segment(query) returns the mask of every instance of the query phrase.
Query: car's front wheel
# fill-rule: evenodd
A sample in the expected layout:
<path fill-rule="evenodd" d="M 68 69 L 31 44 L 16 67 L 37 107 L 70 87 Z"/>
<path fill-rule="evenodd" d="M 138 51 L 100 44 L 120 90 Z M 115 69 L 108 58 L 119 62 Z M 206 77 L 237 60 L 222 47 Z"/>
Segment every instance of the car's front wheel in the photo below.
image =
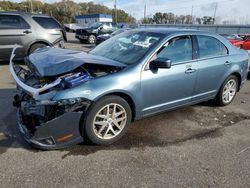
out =
<path fill-rule="evenodd" d="M 219 106 L 225 106 L 231 103 L 235 97 L 239 86 L 238 79 L 236 76 L 232 75 L 225 80 L 218 94 L 216 99 Z"/>
<path fill-rule="evenodd" d="M 122 98 L 118 96 L 106 96 L 94 104 L 90 109 L 88 113 L 84 122 L 84 133 L 88 138 L 92 142 L 99 145 L 107 145 L 112 143 L 120 139 L 124 135 L 128 128 L 131 122 L 131 110 L 129 104 Z"/>
<path fill-rule="evenodd" d="M 89 35 L 88 38 L 88 43 L 91 44 L 95 44 L 96 42 L 96 36 L 94 35 Z"/>

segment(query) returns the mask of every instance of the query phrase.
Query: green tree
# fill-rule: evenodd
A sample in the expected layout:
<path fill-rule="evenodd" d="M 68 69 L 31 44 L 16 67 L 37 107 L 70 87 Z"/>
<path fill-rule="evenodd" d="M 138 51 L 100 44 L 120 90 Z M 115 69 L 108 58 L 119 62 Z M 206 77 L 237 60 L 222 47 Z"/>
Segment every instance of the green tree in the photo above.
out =
<path fill-rule="evenodd" d="M 115 19 L 115 13 L 114 9 L 111 9 L 103 5 L 94 3 L 95 2 L 81 3 L 77 3 L 71 0 L 63 0 L 59 2 L 51 3 L 43 3 L 42 1 L 36 0 L 32 0 L 33 10 L 34 13 L 41 13 L 53 16 L 59 21 L 62 23 L 70 23 L 74 22 L 74 19 L 76 15 L 90 14 L 111 14 Z M 19 3 L 15 2 L 7 1 L 0 1 L 0 10 L 11 11 L 23 11 L 30 12 L 31 10 L 30 2 L 26 1 L 23 1 Z M 122 10 L 118 9 L 117 11 L 118 17 L 118 22 L 128 22 L 133 23 L 137 20 L 131 16 L 129 14 Z"/>

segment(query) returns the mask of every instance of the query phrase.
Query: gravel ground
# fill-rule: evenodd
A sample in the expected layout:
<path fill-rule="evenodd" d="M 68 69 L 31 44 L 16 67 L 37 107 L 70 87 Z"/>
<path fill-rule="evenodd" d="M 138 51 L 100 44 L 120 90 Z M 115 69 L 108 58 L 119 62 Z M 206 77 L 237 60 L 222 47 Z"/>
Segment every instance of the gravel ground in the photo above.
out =
<path fill-rule="evenodd" d="M 7 188 L 20 187 L 136 187 L 250 187 L 250 81 L 247 82 L 232 104 L 226 107 L 220 108 L 214 106 L 210 103 L 205 103 L 165 113 L 138 121 L 132 124 L 124 138 L 110 146 L 96 146 L 85 143 L 62 150 L 56 151 L 42 151 L 31 148 L 20 136 L 17 129 L 15 116 L 16 110 L 12 105 L 12 97 L 15 93 L 15 86 L 11 78 L 6 64 L 1 64 L 0 69 L 1 78 L 0 83 L 0 177 L 1 187 Z M 70 33 L 68 47 L 85 51 L 92 47 L 88 45 L 79 44 Z"/>

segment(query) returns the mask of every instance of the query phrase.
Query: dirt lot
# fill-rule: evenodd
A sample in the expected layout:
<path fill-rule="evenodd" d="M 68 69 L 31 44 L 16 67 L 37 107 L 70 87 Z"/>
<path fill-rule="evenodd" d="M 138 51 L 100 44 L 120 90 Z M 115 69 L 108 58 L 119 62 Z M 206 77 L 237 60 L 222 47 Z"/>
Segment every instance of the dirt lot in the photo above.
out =
<path fill-rule="evenodd" d="M 17 129 L 15 116 L 16 110 L 12 105 L 12 97 L 15 93 L 15 86 L 10 76 L 7 65 L 1 64 L 0 69 L 1 78 L 0 83 L 0 177 L 1 187 L 100 187 L 226 187 L 250 187 L 250 80 L 246 83 L 244 87 L 230 106 L 221 108 L 215 107 L 209 103 L 201 104 L 181 109 L 138 121 L 132 124 L 128 132 L 122 140 L 110 146 L 105 147 L 86 144 L 82 144 L 59 151 L 40 151 L 32 148 L 23 141 Z M 78 43 L 71 34 L 67 47 L 87 51 L 91 46 Z"/>

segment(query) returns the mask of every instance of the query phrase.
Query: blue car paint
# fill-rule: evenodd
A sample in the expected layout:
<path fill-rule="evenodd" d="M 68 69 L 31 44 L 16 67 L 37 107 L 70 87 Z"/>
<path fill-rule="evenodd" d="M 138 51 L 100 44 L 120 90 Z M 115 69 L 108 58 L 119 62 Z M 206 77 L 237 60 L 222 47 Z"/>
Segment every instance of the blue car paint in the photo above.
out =
<path fill-rule="evenodd" d="M 103 57 L 89 54 L 85 52 L 78 51 L 58 48 L 41 48 L 39 49 L 38 49 L 28 57 L 28 59 L 27 63 L 36 68 L 36 70 L 40 77 L 44 77 L 60 75 L 69 72 L 86 63 L 99 64 L 104 64 L 108 66 L 113 66 L 124 67 L 127 65 Z"/>
<path fill-rule="evenodd" d="M 224 38 L 216 34 L 199 31 L 180 31 L 169 35 L 157 46 L 149 52 L 147 56 L 135 65 L 131 65 L 127 67 L 119 72 L 91 80 L 77 87 L 61 91 L 57 93 L 53 100 L 65 99 L 68 98 L 81 97 L 92 101 L 96 101 L 106 95 L 114 93 L 123 93 L 129 96 L 133 101 L 135 105 L 136 115 L 135 119 L 139 119 L 146 116 L 178 107 L 212 99 L 216 96 L 222 84 L 227 77 L 233 73 L 237 73 L 241 77 L 242 81 L 246 80 L 247 70 L 247 64 L 248 56 L 245 52 L 234 47 Z M 176 65 L 172 65 L 171 69 L 160 69 L 156 72 L 152 72 L 151 70 L 144 70 L 145 64 L 149 62 L 149 58 L 155 53 L 156 49 L 158 49 L 170 39 L 181 35 L 202 35 L 211 36 L 223 42 L 229 51 L 229 55 L 211 58 L 201 59 L 195 59 L 189 62 L 180 63 Z M 197 71 L 191 74 L 185 74 L 186 69 L 191 67 Z M 225 61 L 230 61 L 232 65 L 224 65 Z"/>
<path fill-rule="evenodd" d="M 134 112 L 134 119 L 138 119 L 180 107 L 194 104 L 211 99 L 215 98 L 224 81 L 233 74 L 240 78 L 240 86 L 244 83 L 247 77 L 249 55 L 244 51 L 236 48 L 224 38 L 218 35 L 201 31 L 158 29 L 147 29 L 147 31 L 165 33 L 166 37 L 149 51 L 141 60 L 134 64 L 124 66 L 118 62 L 109 59 L 87 54 L 80 54 L 83 59 L 80 64 L 89 63 L 96 63 L 108 66 L 116 66 L 122 68 L 117 72 L 108 74 L 104 76 L 93 78 L 77 86 L 47 94 L 41 94 L 40 98 L 42 98 L 53 101 L 60 101 L 64 99 L 80 98 L 88 101 L 90 105 L 102 98 L 103 96 L 112 94 L 129 97 L 133 103 L 131 107 Z M 228 55 L 199 59 L 199 51 L 193 55 L 194 58 L 190 61 L 177 63 L 173 63 L 170 69 L 160 69 L 155 70 L 149 69 L 149 64 L 157 51 L 172 38 L 184 35 L 202 35 L 211 36 L 221 41 L 227 48 L 229 52 Z M 66 128 L 71 128 L 78 132 L 72 140 L 64 142 L 54 146 L 42 145 L 36 140 L 27 140 L 41 148 L 50 149 L 65 147 L 78 142 L 82 139 L 80 132 L 81 120 L 78 124 Z M 56 64 L 61 65 L 66 65 L 69 61 L 65 64 L 63 52 L 53 54 L 54 50 L 46 52 L 56 59 Z M 41 57 L 35 62 L 40 64 L 40 68 L 42 68 L 42 63 L 45 59 Z M 69 65 L 66 69 L 59 69 L 63 72 L 67 72 L 71 70 L 73 66 Z M 74 55 L 80 52 L 71 52 L 70 59 L 75 60 Z M 51 126 L 52 132 L 56 130 Z M 67 49 L 64 53 L 70 53 Z M 62 121 L 60 118 L 55 121 Z M 45 134 L 50 134 L 47 130 Z M 83 116 L 87 114 L 83 113 Z M 76 129 L 74 128 L 80 126 Z"/>

